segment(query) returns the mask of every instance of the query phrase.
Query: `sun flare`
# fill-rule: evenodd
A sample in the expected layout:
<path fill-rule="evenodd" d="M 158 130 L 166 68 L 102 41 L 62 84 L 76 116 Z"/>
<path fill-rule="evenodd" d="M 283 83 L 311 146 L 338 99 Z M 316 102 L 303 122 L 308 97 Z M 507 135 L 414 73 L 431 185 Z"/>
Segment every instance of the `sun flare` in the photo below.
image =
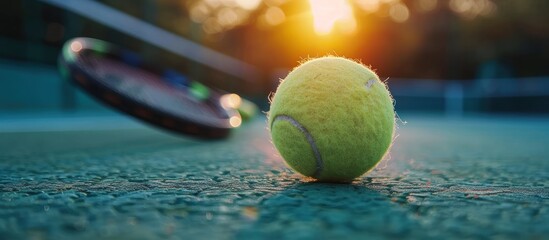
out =
<path fill-rule="evenodd" d="M 351 5 L 349 3 L 347 0 L 309 0 L 310 5 L 314 23 L 314 29 L 317 34 L 322 35 L 326 35 L 332 32 L 335 27 L 343 33 L 349 34 L 354 32 L 356 28 L 356 22 Z"/>

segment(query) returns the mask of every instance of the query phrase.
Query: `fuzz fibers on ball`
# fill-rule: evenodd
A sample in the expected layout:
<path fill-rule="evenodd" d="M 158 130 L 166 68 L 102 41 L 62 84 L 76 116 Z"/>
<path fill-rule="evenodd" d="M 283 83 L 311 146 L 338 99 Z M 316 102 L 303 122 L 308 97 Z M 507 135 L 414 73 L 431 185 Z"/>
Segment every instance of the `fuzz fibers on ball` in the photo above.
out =
<path fill-rule="evenodd" d="M 392 143 L 395 123 L 395 116 L 392 98 L 385 85 L 373 71 L 361 64 L 345 58 L 328 56 L 309 60 L 292 70 L 280 84 L 271 101 L 271 106 L 268 115 L 268 123 L 273 143 L 289 166 L 301 174 L 326 182 L 348 182 L 374 168 L 383 157 Z"/>

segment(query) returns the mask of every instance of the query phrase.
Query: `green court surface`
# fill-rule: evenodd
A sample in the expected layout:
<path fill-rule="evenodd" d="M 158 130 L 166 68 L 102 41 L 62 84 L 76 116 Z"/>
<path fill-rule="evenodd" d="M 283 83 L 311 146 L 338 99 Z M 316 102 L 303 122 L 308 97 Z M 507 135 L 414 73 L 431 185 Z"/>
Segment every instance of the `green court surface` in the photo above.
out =
<path fill-rule="evenodd" d="M 209 142 L 180 137 L 148 127 L 122 116 L 64 115 L 49 116 L 3 116 L 0 120 L 0 239 L 327 239 L 353 238 L 384 239 L 471 239 L 484 238 L 507 239 L 549 239 L 549 118 L 485 117 L 468 117 L 459 119 L 431 116 L 400 115 L 405 123 L 400 122 L 397 137 L 388 160 L 383 161 L 375 170 L 350 184 L 323 184 L 304 179 L 287 168 L 269 140 L 264 116 L 246 123 L 227 140 Z"/>

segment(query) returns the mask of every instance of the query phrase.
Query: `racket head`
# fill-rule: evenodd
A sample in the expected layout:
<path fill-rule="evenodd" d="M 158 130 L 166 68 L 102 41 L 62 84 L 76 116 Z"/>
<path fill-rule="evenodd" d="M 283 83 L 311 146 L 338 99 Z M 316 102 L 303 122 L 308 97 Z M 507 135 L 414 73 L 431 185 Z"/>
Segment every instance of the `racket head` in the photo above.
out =
<path fill-rule="evenodd" d="M 237 127 L 242 119 L 236 110 L 222 105 L 220 101 L 223 94 L 188 78 L 174 70 L 166 69 L 154 64 L 145 61 L 136 54 L 132 52 L 101 40 L 89 38 L 76 38 L 66 42 L 59 57 L 59 69 L 62 75 L 95 98 L 109 106 L 155 126 L 177 133 L 205 139 L 218 139 L 227 137 L 231 129 Z"/>

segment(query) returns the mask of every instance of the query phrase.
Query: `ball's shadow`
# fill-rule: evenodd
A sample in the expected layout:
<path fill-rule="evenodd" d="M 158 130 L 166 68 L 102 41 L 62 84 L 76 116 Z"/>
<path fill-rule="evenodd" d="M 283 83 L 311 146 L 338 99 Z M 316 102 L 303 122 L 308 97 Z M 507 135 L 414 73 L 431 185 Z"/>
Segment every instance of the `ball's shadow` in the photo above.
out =
<path fill-rule="evenodd" d="M 344 184 L 309 182 L 311 183 L 298 183 L 276 194 L 264 199 L 258 207 L 258 216 L 255 222 L 251 227 L 239 232 L 240 236 L 260 236 L 267 231 L 275 238 L 317 238 L 350 237 L 346 234 L 357 234 L 356 237 L 363 236 L 383 236 L 388 233 L 399 235 L 405 233 L 410 227 L 417 226 L 417 222 L 410 215 L 408 209 L 394 202 L 386 195 L 361 183 Z"/>

